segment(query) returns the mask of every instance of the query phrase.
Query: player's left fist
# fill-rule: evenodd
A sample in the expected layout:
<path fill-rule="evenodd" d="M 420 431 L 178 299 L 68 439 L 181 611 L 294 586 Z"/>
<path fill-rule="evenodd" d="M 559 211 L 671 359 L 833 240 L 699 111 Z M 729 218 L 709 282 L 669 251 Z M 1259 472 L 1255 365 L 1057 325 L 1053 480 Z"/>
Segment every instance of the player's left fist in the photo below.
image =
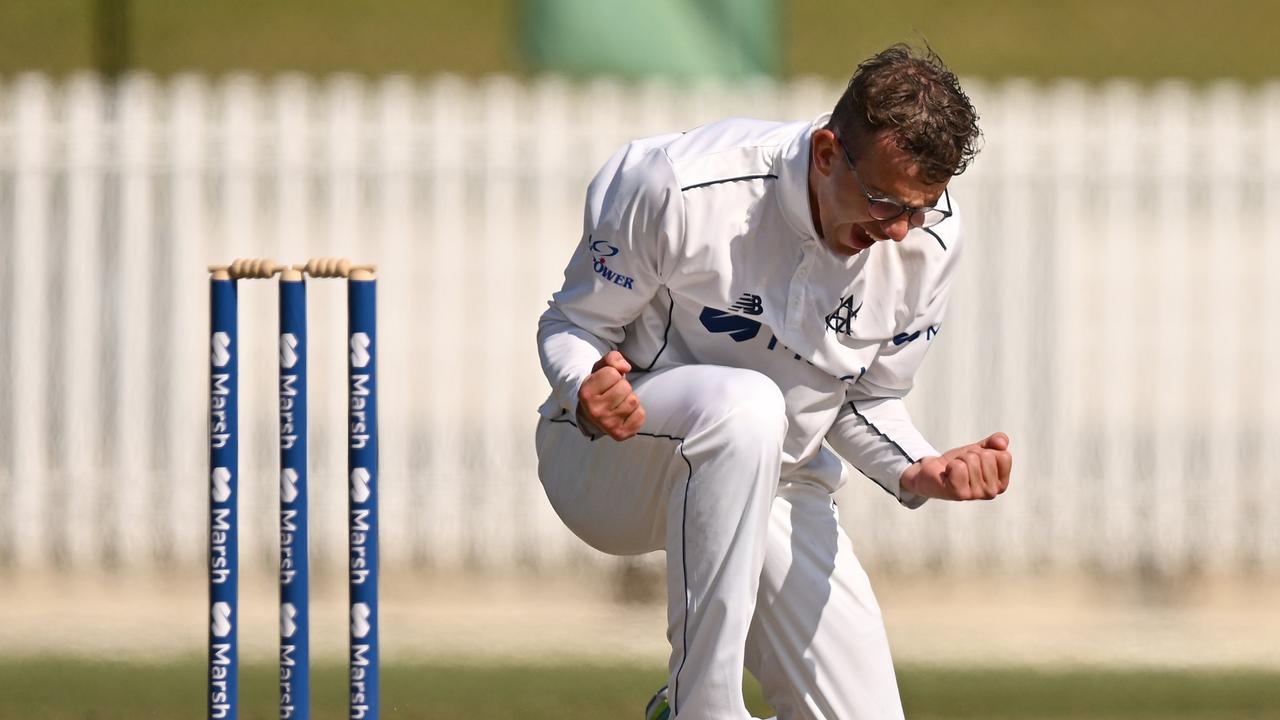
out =
<path fill-rule="evenodd" d="M 900 478 L 900 485 L 905 490 L 924 497 L 963 501 L 970 500 L 992 499 L 1006 491 L 1009 485 L 1012 465 L 1012 455 L 1009 450 L 1009 437 L 998 432 L 978 442 L 952 449 L 941 456 L 925 458 L 908 467 Z"/>

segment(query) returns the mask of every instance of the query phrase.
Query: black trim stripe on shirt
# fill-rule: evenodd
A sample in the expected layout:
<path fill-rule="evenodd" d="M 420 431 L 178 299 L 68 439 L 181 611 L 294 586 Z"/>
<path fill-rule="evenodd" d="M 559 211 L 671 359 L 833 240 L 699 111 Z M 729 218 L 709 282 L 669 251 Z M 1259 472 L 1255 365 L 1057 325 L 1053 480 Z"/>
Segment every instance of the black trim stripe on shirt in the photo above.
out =
<path fill-rule="evenodd" d="M 687 659 L 688 645 L 688 629 L 690 609 L 689 604 L 689 586 L 687 568 L 687 511 L 693 473 L 692 465 L 684 451 L 685 438 L 671 435 L 638 432 L 636 435 L 676 441 L 678 451 L 687 468 L 687 474 L 682 504 L 680 561 L 682 572 L 684 607 L 682 630 L 682 645 L 681 662 L 671 680 L 671 709 L 673 717 L 678 715 L 679 678 Z M 547 421 L 556 424 L 569 424 L 575 428 L 579 428 L 575 422 L 567 417 L 568 411 L 563 411 L 561 418 L 552 418 Z"/>
<path fill-rule="evenodd" d="M 670 288 L 666 288 L 669 301 L 668 315 L 666 325 L 663 336 L 663 343 L 648 366 L 639 369 L 647 372 L 652 369 L 668 345 L 668 338 L 672 323 L 672 318 L 674 306 L 674 300 L 669 289 Z"/>
<path fill-rule="evenodd" d="M 760 179 L 777 179 L 777 174 L 760 174 L 756 175 L 749 175 L 713 180 L 680 188 L 682 192 L 705 187 L 717 184 L 742 181 Z"/>
<path fill-rule="evenodd" d="M 852 412 L 877 434 L 885 439 L 905 458 L 911 463 L 915 463 L 916 459 L 911 457 L 898 443 L 881 430 L 864 415 L 858 410 L 851 400 L 848 404 Z"/>
<path fill-rule="evenodd" d="M 853 413 L 874 432 L 889 442 L 909 463 L 913 464 L 917 461 L 902 448 L 899 444 L 880 429 L 858 410 L 851 400 L 848 404 Z M 856 467 L 864 475 L 870 478 L 880 487 L 896 499 L 901 500 L 897 492 L 886 486 L 867 473 Z"/>

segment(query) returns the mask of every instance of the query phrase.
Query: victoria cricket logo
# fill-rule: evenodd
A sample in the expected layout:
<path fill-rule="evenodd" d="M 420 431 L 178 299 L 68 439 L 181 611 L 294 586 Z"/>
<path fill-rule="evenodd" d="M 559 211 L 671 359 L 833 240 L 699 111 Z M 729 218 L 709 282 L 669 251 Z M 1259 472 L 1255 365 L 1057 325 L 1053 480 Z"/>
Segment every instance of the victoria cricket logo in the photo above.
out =
<path fill-rule="evenodd" d="M 283 333 L 280 338 L 280 359 L 281 367 L 288 369 L 292 368 L 296 365 L 298 358 L 297 352 L 298 342 L 297 337 L 291 333 Z"/>
<path fill-rule="evenodd" d="M 361 332 L 357 332 L 352 335 L 350 341 L 350 361 L 352 366 L 358 368 L 363 368 L 368 365 L 370 358 L 370 354 L 369 350 L 371 341 L 367 333 Z"/>
<path fill-rule="evenodd" d="M 211 340 L 211 361 L 214 366 L 219 367 L 225 367 L 230 359 L 230 346 L 231 342 L 228 332 L 220 331 L 213 334 Z"/>
<path fill-rule="evenodd" d="M 827 327 L 836 333 L 851 334 L 853 321 L 857 319 L 858 314 L 862 307 L 862 302 L 855 308 L 853 304 L 853 297 L 849 296 L 842 299 L 838 307 L 830 314 L 826 318 Z"/>

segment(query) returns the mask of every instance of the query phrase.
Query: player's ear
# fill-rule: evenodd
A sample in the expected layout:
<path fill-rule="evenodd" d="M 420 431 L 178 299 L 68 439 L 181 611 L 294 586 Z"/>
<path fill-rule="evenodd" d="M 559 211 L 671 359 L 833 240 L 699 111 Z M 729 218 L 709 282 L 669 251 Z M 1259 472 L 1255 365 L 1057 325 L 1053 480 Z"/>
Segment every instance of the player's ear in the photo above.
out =
<path fill-rule="evenodd" d="M 833 171 L 833 166 L 840 149 L 834 133 L 829 128 L 821 128 L 813 133 L 811 140 L 812 161 L 819 172 L 825 176 L 831 175 Z"/>

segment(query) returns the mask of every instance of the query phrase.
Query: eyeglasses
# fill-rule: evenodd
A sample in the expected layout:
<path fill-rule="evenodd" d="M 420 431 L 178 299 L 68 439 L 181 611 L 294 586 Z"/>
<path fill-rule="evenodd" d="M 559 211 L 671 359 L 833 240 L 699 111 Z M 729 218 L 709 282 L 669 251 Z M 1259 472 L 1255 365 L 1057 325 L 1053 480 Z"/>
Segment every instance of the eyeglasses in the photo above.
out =
<path fill-rule="evenodd" d="M 857 172 L 853 161 L 843 141 L 837 138 L 839 144 L 853 176 L 868 203 L 868 212 L 873 219 L 882 222 L 894 220 L 904 213 L 908 213 L 908 225 L 912 228 L 926 228 L 934 226 L 953 214 L 949 205 L 949 198 L 945 190 L 943 196 L 947 203 L 947 210 L 931 206 L 921 207 L 910 207 L 888 197 L 874 195 L 868 191 Z"/>

